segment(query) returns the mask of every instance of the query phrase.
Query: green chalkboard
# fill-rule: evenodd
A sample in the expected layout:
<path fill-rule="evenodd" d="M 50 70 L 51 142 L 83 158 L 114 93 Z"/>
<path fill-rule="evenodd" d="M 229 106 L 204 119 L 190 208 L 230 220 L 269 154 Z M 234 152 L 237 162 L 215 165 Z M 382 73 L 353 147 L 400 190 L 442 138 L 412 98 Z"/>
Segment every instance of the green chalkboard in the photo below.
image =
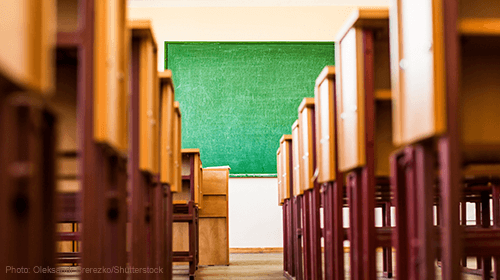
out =
<path fill-rule="evenodd" d="M 303 98 L 314 96 L 314 86 L 316 78 L 325 66 L 334 64 L 334 43 L 266 43 L 247 43 L 226 42 L 222 43 L 204 42 L 165 42 L 166 69 L 172 69 L 176 98 L 180 103 L 182 115 L 182 148 L 200 148 L 203 166 L 212 166 L 229 165 L 231 169 L 231 176 L 268 176 L 276 173 L 276 151 L 279 146 L 279 140 L 282 134 L 291 134 L 291 126 L 298 116 L 297 108 Z"/>

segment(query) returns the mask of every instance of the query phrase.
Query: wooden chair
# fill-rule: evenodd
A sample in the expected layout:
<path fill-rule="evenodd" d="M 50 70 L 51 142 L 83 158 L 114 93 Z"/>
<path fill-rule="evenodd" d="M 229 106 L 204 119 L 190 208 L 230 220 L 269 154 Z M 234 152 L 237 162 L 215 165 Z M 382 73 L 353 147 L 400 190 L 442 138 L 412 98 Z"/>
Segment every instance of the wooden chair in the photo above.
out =
<path fill-rule="evenodd" d="M 160 84 L 160 180 L 161 188 L 157 188 L 156 200 L 158 200 L 156 213 L 163 213 L 157 216 L 157 224 L 164 228 L 159 227 L 157 239 L 159 241 L 158 247 L 162 248 L 159 252 L 157 259 L 159 265 L 165 268 L 163 279 L 172 279 L 173 251 L 173 193 L 178 191 L 174 187 L 175 171 L 174 164 L 174 160 L 176 152 L 174 148 L 174 113 L 174 99 L 175 93 L 171 70 L 166 70 L 158 73 Z"/>
<path fill-rule="evenodd" d="M 173 195 L 174 203 L 174 245 L 174 262 L 189 262 L 189 275 L 190 279 L 194 279 L 196 271 L 198 267 L 199 253 L 199 221 L 200 191 L 201 180 L 200 167 L 202 166 L 199 149 L 182 149 L 181 164 L 181 185 L 182 189 Z M 187 236 L 187 243 L 184 241 Z"/>
<path fill-rule="evenodd" d="M 300 186 L 304 193 L 302 202 L 303 214 L 304 256 L 304 279 L 322 279 L 322 273 L 321 231 L 320 216 L 320 204 L 319 187 L 314 173 L 316 166 L 316 149 L 315 126 L 315 111 L 314 98 L 304 98 L 298 109 L 299 115 L 299 158 L 301 161 L 299 165 L 300 169 Z"/>
<path fill-rule="evenodd" d="M 325 279 L 344 279 L 344 232 L 343 225 L 344 183 L 343 176 L 338 169 L 338 159 L 337 122 L 335 78 L 335 67 L 331 66 L 326 66 L 316 80 L 315 87 L 315 100 L 316 140 L 318 183 L 321 187 L 321 199 L 323 203 L 324 215 L 324 222 L 323 235 L 324 239 L 325 275 Z"/>
<path fill-rule="evenodd" d="M 66 257 L 80 263 L 82 268 L 125 266 L 127 262 L 126 243 L 126 233 L 127 211 L 126 198 L 128 134 L 127 122 L 128 58 L 128 32 L 126 28 L 126 2 L 121 0 L 96 2 L 92 1 L 62 1 L 57 1 L 57 75 L 56 94 L 52 100 L 53 105 L 60 118 L 61 131 L 57 148 L 61 166 L 60 170 L 64 172 L 59 175 L 58 189 L 65 194 L 60 195 L 78 203 L 73 209 L 75 217 L 83 226 L 80 234 L 61 234 L 62 240 L 81 241 L 81 249 L 79 253 L 65 253 L 60 255 L 59 262 L 67 261 Z M 119 279 L 125 279 L 125 273 L 112 276 Z M 82 279 L 90 279 L 94 276 L 82 275 Z M 64 219 L 59 222 L 68 222 Z"/>
<path fill-rule="evenodd" d="M 199 265 L 229 265 L 229 239 L 228 190 L 229 166 L 216 167 L 204 168 L 202 170 L 201 198 L 203 206 L 200 210 L 199 215 L 199 230 L 200 234 Z"/>
<path fill-rule="evenodd" d="M 1 249 L 0 264 L 4 268 L 3 279 L 18 279 L 20 275 L 6 271 L 10 267 L 20 267 L 31 268 L 36 266 L 55 267 L 55 245 L 55 236 L 54 227 L 56 218 L 55 173 L 55 150 L 57 122 L 54 113 L 47 104 L 47 98 L 54 93 L 53 54 L 56 36 L 54 15 L 57 9 L 52 1 L 10 1 L 2 1 L 0 34 L 5 41 L 0 47 L 0 204 L 0 245 Z M 54 275 L 40 275 L 31 275 L 31 279 L 55 279 Z"/>
<path fill-rule="evenodd" d="M 293 201 L 293 175 L 292 152 L 292 135 L 283 135 L 280 140 L 280 167 L 281 185 L 283 204 L 283 217 L 284 225 L 283 229 L 284 233 L 284 269 L 285 277 L 290 279 L 295 277 L 295 244 L 296 240 L 293 236 L 296 227 L 292 209 Z"/>
<path fill-rule="evenodd" d="M 131 135 L 130 164 L 130 217 L 131 229 L 130 233 L 131 243 L 129 264 L 134 267 L 150 267 L 157 264 L 156 256 L 157 244 L 157 219 L 156 215 L 161 214 L 156 211 L 162 205 L 156 205 L 162 198 L 156 199 L 157 194 L 163 196 L 162 191 L 159 187 L 160 159 L 159 141 L 160 121 L 159 117 L 160 106 L 159 87 L 157 67 L 157 45 L 150 21 L 144 20 L 128 21 L 128 27 L 131 31 L 131 62 L 130 131 Z M 131 274 L 135 278 L 141 276 Z"/>
<path fill-rule="evenodd" d="M 375 207 L 380 206 L 385 210 L 384 225 L 390 226 L 390 208 L 389 155 L 394 149 L 391 139 L 392 132 L 391 119 L 391 90 L 389 48 L 389 26 L 387 9 L 359 9 L 349 19 L 341 30 L 336 40 L 336 61 L 337 87 L 336 96 L 338 135 L 338 169 L 346 175 L 346 188 L 350 218 L 349 229 L 351 273 L 353 279 L 376 279 L 376 247 L 384 247 L 385 272 L 387 276 L 392 277 L 391 248 L 390 238 L 383 238 L 375 228 Z"/>
<path fill-rule="evenodd" d="M 408 209 L 398 209 L 396 218 L 398 242 L 397 247 L 398 260 L 408 259 L 397 264 L 397 273 L 403 277 L 434 278 L 434 263 L 439 249 L 441 258 L 443 279 L 459 279 L 461 272 L 460 260 L 465 256 L 482 256 L 482 279 L 489 279 L 491 271 L 491 256 L 495 257 L 494 278 L 498 279 L 500 275 L 497 240 L 499 239 L 500 211 L 498 162 L 500 162 L 497 107 L 500 102 L 498 89 L 499 39 L 499 4 L 495 1 L 484 0 L 478 1 L 437 0 L 421 5 L 411 1 L 395 0 L 391 10 L 391 49 L 393 104 L 394 142 L 402 147 L 401 152 L 392 155 L 392 179 L 397 188 L 395 195 L 398 206 L 407 204 L 408 191 L 418 194 L 412 203 L 418 206 L 419 212 L 414 214 Z M 460 226 L 459 204 L 474 194 L 478 195 L 482 202 L 482 228 Z M 432 222 L 432 207 L 436 193 L 436 180 L 438 184 L 439 209 L 438 228 L 440 241 L 436 247 L 436 231 Z M 490 194 L 493 199 L 493 228 L 490 224 L 489 206 Z M 410 260 L 410 256 L 421 256 L 421 263 L 417 268 Z M 421 245 L 415 249 L 408 246 L 415 240 Z M 417 220 L 410 220 L 412 214 Z"/>
<path fill-rule="evenodd" d="M 294 230 L 293 228 L 292 237 L 296 240 L 294 241 L 295 247 L 295 260 L 294 264 L 295 276 L 297 280 L 301 280 L 304 279 L 303 253 L 307 247 L 303 241 L 303 210 L 302 206 L 303 200 L 303 191 L 300 185 L 300 164 L 301 160 L 300 155 L 299 126 L 299 122 L 297 119 L 291 127 L 292 131 L 292 175 L 293 181 L 292 195 L 292 215 Z"/>

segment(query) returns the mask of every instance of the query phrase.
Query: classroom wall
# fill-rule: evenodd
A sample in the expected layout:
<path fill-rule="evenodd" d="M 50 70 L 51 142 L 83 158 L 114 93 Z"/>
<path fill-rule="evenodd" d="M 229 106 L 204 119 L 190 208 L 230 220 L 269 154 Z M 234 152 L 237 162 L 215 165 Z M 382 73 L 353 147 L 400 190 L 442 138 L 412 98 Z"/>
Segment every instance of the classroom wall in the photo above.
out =
<path fill-rule="evenodd" d="M 282 222 L 282 209 L 278 205 L 277 178 L 229 178 L 229 244 L 230 248 L 247 248 L 270 247 L 283 247 Z"/>
<path fill-rule="evenodd" d="M 354 6 L 325 6 L 303 7 L 205 7 L 201 8 L 195 7 L 136 7 L 132 5 L 128 11 L 128 17 L 133 18 L 147 18 L 151 19 L 159 47 L 159 60 L 158 69 L 163 71 L 164 63 L 164 41 L 333 41 L 339 29 L 355 8 Z M 357 0 L 361 3 L 370 3 L 371 6 L 388 5 L 388 0 Z"/>
<path fill-rule="evenodd" d="M 190 1 L 129 1 L 129 18 L 151 18 L 157 41 L 159 43 L 158 68 L 161 72 L 164 67 L 164 41 L 334 41 L 336 33 L 355 8 L 351 6 L 323 6 L 329 4 L 344 4 L 346 0 L 270 1 L 211 1 L 213 7 L 189 7 L 188 3 L 194 4 Z M 231 248 L 282 247 L 282 210 L 277 203 L 277 185 L 276 178 L 229 178 L 229 242 Z M 389 0 L 349 0 L 349 5 L 370 6 L 388 5 Z M 285 3 L 294 7 L 276 5 L 276 3 Z M 240 3 L 229 8 L 228 3 Z M 208 3 L 204 0 L 196 3 Z M 303 3 L 312 3 L 305 7 Z M 155 2 L 155 7 L 150 6 Z"/>

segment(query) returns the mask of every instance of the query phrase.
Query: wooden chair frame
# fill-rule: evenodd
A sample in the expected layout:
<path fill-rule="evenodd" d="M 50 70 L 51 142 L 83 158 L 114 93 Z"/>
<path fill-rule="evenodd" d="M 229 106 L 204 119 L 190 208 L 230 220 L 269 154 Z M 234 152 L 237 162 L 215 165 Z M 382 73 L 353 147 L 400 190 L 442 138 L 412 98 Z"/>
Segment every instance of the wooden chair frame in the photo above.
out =
<path fill-rule="evenodd" d="M 201 180 L 200 167 L 202 166 L 199 149 L 181 149 L 181 157 L 182 165 L 188 168 L 189 172 L 187 175 L 179 174 L 182 181 L 187 181 L 189 185 L 189 191 L 187 201 L 175 201 L 175 196 L 181 194 L 174 194 L 174 212 L 173 223 L 188 223 L 188 232 L 189 251 L 173 251 L 174 256 L 173 261 L 176 262 L 189 262 L 189 275 L 190 279 L 194 279 L 196 270 L 198 269 L 199 257 L 199 223 L 200 189 Z M 186 166 L 184 163 L 186 158 Z"/>

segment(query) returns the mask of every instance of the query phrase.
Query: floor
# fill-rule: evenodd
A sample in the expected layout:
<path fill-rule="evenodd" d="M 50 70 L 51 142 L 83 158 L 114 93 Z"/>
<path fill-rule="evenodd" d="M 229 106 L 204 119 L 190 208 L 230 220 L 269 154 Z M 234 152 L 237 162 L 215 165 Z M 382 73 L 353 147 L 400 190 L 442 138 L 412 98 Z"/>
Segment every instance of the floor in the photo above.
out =
<path fill-rule="evenodd" d="M 283 275 L 283 256 L 281 253 L 277 254 L 230 254 L 230 266 L 212 266 L 200 267 L 196 274 L 196 279 L 211 280 L 224 280 L 228 279 L 232 280 L 249 279 L 286 279 Z M 174 280 L 182 280 L 187 279 L 188 270 L 187 266 L 174 266 Z M 387 279 L 382 276 L 382 254 L 380 251 L 377 255 L 377 279 Z M 346 279 L 350 279 L 349 274 L 349 254 L 346 252 L 345 257 Z M 463 274 L 463 280 L 481 280 L 480 276 L 468 274 Z M 440 268 L 436 266 L 436 279 L 441 279 L 440 274 Z M 470 259 L 469 262 L 475 269 L 475 260 Z"/>
<path fill-rule="evenodd" d="M 265 253 L 263 254 L 230 254 L 230 266 L 201 266 L 196 273 L 196 279 L 211 280 L 238 280 L 243 279 L 247 280 L 254 279 L 262 280 L 269 279 L 286 279 L 283 275 L 283 255 L 280 253 Z M 179 266 L 174 266 L 174 280 L 180 280 L 189 279 L 188 274 L 188 265 L 181 265 Z M 381 256 L 383 255 L 379 252 L 377 256 L 378 279 L 386 279 L 382 277 Z M 77 274 L 73 274 L 59 275 L 58 279 L 71 280 L 81 279 Z M 463 274 L 463 280 L 480 280 L 481 277 L 469 274 Z M 346 279 L 349 279 L 349 255 L 347 252 L 345 256 L 346 270 Z M 436 279 L 441 279 L 440 274 L 440 268 L 436 267 Z M 468 263 L 475 268 L 475 259 L 469 258 Z"/>
<path fill-rule="evenodd" d="M 230 266 L 210 266 L 200 267 L 196 274 L 196 279 L 223 280 L 229 279 L 233 280 L 246 279 L 286 279 L 283 275 L 283 254 L 266 253 L 264 254 L 230 254 Z M 174 266 L 174 280 L 190 279 L 187 276 L 188 270 L 188 266 Z"/>

